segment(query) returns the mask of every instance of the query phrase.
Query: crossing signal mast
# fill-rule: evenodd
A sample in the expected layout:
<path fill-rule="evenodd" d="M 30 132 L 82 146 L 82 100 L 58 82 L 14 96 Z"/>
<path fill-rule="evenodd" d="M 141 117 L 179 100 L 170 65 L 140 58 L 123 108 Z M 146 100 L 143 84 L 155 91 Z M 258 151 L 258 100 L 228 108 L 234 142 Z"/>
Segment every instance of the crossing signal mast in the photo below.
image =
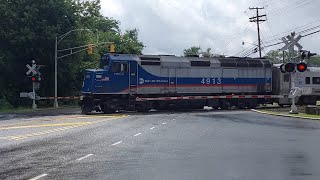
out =
<path fill-rule="evenodd" d="M 288 50 L 289 52 L 290 58 L 290 62 L 280 65 L 280 69 L 282 73 L 290 73 L 291 77 L 291 90 L 289 93 L 289 98 L 291 98 L 292 102 L 290 113 L 293 114 L 297 114 L 298 112 L 295 102 L 296 97 L 300 97 L 302 93 L 302 89 L 298 87 L 295 87 L 295 74 L 297 71 L 300 72 L 305 72 L 307 69 L 307 64 L 305 60 L 305 59 L 309 60 L 312 56 L 316 55 L 316 53 L 312 53 L 309 51 L 302 50 L 303 47 L 297 42 L 303 37 L 300 35 L 296 37 L 295 36 L 295 32 L 292 32 L 291 35 L 282 38 L 282 39 L 285 44 L 284 48 L 279 49 L 283 51 Z M 291 56 L 294 54 L 294 46 L 298 47 L 298 51 L 301 53 L 298 56 L 294 57 Z M 299 61 L 298 63 L 293 61 Z"/>

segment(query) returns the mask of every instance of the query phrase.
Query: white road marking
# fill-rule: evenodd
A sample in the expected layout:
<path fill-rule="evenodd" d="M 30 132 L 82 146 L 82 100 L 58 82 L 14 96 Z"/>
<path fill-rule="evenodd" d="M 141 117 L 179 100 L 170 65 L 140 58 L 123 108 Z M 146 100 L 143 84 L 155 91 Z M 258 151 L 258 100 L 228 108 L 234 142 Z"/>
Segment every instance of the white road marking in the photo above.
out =
<path fill-rule="evenodd" d="M 171 119 L 174 120 L 176 119 Z"/>
<path fill-rule="evenodd" d="M 117 145 L 123 142 L 121 141 L 119 141 L 110 145 L 114 146 Z"/>
<path fill-rule="evenodd" d="M 28 180 L 37 180 L 43 177 L 47 176 L 47 174 L 42 174 L 40 175 L 30 179 Z"/>
<path fill-rule="evenodd" d="M 87 155 L 77 159 L 79 161 L 80 161 L 93 155 L 94 154 L 89 154 Z"/>
<path fill-rule="evenodd" d="M 137 136 L 141 135 L 143 133 L 138 133 L 134 135 L 134 137 Z"/>
<path fill-rule="evenodd" d="M 150 128 L 151 130 L 155 128 L 156 127 L 152 127 Z"/>
<path fill-rule="evenodd" d="M 165 122 L 161 124 L 166 124 L 166 122 Z"/>

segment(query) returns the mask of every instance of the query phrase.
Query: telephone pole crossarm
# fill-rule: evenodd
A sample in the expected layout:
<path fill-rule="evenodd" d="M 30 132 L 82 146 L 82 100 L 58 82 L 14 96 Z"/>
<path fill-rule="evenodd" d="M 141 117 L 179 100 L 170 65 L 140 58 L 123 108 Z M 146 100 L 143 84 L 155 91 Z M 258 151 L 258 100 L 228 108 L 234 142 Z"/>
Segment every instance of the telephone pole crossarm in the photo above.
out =
<path fill-rule="evenodd" d="M 261 45 L 260 31 L 260 27 L 259 26 L 260 22 L 266 21 L 266 19 L 262 19 L 262 18 L 267 16 L 265 14 L 263 15 L 259 15 L 259 10 L 264 9 L 262 6 L 262 8 L 260 7 L 251 7 L 248 9 L 252 10 L 256 10 L 256 16 L 252 17 L 249 18 L 249 22 L 256 22 L 257 24 L 258 39 L 259 55 L 260 59 L 262 57 L 261 50 L 262 50 Z"/>

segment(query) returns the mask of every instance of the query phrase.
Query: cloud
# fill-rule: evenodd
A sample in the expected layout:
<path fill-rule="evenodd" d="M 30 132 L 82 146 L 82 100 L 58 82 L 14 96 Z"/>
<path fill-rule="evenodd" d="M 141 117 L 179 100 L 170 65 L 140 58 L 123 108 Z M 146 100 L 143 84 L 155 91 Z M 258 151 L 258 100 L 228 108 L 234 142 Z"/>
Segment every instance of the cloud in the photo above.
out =
<path fill-rule="evenodd" d="M 320 2 L 313 2 L 319 5 L 311 4 L 299 4 L 286 0 L 281 1 L 281 3 L 276 0 L 271 0 L 262 2 L 257 0 L 196 0 L 139 0 L 135 1 L 129 0 L 102 0 L 102 11 L 104 15 L 111 17 L 120 21 L 122 30 L 135 28 L 139 29 L 139 38 L 147 46 L 144 50 L 144 54 L 170 54 L 181 55 L 184 49 L 194 45 L 201 46 L 204 50 L 209 47 L 216 53 L 233 55 L 245 48 L 249 48 L 251 46 L 243 46 L 240 42 L 245 41 L 252 43 L 256 43 L 257 35 L 255 23 L 249 23 L 248 17 L 255 16 L 255 11 L 249 11 L 248 6 L 265 6 L 267 10 L 262 10 L 261 13 L 267 13 L 268 22 L 261 23 L 261 32 L 263 41 L 277 37 L 276 35 L 288 29 L 292 29 L 300 25 L 302 25 L 320 18 L 316 7 L 319 7 Z M 312 38 L 304 39 L 301 41 L 307 45 L 305 47 L 315 50 L 320 43 L 314 39 L 320 36 L 315 34 Z M 288 6 L 294 9 L 291 11 L 286 9 Z M 299 2 L 302 0 L 292 0 Z"/>

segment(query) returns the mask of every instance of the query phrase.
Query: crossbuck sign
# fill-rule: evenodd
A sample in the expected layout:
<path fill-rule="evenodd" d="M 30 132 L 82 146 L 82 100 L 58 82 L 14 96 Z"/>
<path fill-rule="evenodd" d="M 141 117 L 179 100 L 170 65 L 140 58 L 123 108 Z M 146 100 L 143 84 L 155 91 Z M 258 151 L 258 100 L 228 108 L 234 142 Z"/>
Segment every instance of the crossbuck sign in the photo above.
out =
<path fill-rule="evenodd" d="M 303 47 L 297 42 L 303 37 L 300 35 L 295 38 L 295 33 L 293 32 L 294 33 L 290 33 L 292 34 L 282 38 L 282 40 L 285 44 L 286 45 L 279 50 L 283 50 L 282 51 L 289 49 L 290 52 L 293 52 L 294 51 L 294 47 L 295 45 L 298 49 L 298 51 L 301 51 Z"/>
<path fill-rule="evenodd" d="M 25 73 L 28 75 L 32 72 L 34 75 L 38 75 L 36 74 L 41 75 L 40 71 L 39 73 L 40 66 L 35 65 L 37 64 L 32 64 L 32 65 L 31 67 L 28 63 L 26 66 L 28 69 L 29 70 Z"/>

